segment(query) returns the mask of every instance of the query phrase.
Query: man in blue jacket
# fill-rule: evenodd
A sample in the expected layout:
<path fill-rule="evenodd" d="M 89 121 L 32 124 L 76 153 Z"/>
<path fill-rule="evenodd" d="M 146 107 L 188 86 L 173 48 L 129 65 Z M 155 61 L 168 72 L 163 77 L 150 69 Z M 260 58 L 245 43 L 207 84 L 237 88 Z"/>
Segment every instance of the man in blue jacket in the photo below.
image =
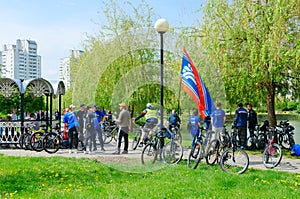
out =
<path fill-rule="evenodd" d="M 247 127 L 248 113 L 246 109 L 244 108 L 242 103 L 240 103 L 236 106 L 238 106 L 237 110 L 235 111 L 234 124 L 238 129 L 239 147 L 244 148 L 246 148 L 247 144 Z"/>
<path fill-rule="evenodd" d="M 75 106 L 74 105 L 70 105 L 69 110 L 69 112 L 68 112 L 64 115 L 63 122 L 68 127 L 69 145 L 69 152 L 70 154 L 74 152 L 75 153 L 77 153 L 78 143 L 78 130 L 80 126 L 76 116 L 74 112 L 75 108 Z M 76 150 L 72 151 L 73 143 L 75 149 Z"/>

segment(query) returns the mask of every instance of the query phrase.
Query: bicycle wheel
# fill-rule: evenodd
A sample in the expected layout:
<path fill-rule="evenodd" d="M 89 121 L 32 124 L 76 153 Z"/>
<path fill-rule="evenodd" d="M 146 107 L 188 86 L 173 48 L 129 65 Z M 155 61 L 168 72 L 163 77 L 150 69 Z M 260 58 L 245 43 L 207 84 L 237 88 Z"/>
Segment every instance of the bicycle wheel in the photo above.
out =
<path fill-rule="evenodd" d="M 112 133 L 112 137 L 116 143 L 118 139 L 119 128 L 117 127 L 113 129 Z M 121 143 L 123 143 L 123 139 L 122 138 Z"/>
<path fill-rule="evenodd" d="M 47 134 L 43 140 L 43 147 L 45 151 L 52 154 L 52 153 L 56 153 L 59 149 L 61 144 L 61 141 L 57 133 L 51 132 Z"/>
<path fill-rule="evenodd" d="M 25 139 L 26 135 L 25 137 L 26 133 L 24 133 L 20 136 L 19 140 L 19 144 L 21 149 L 25 149 Z"/>
<path fill-rule="evenodd" d="M 250 135 L 247 139 L 247 149 L 252 150 L 256 148 L 257 138 L 257 136 L 255 135 Z"/>
<path fill-rule="evenodd" d="M 263 163 L 266 168 L 273 168 L 279 165 L 281 161 L 282 157 L 282 151 L 279 145 L 275 143 L 274 143 L 270 146 L 266 147 L 263 153 Z"/>
<path fill-rule="evenodd" d="M 35 133 L 31 135 L 30 144 L 32 149 L 38 152 L 42 151 L 43 149 L 43 144 L 44 132 L 35 132 Z"/>
<path fill-rule="evenodd" d="M 135 150 L 139 144 L 141 138 L 142 132 L 141 131 L 137 131 L 135 134 L 135 135 L 132 142 L 132 150 Z"/>
<path fill-rule="evenodd" d="M 220 156 L 221 149 L 220 144 L 220 142 L 216 139 L 215 139 L 211 141 L 209 145 L 207 154 L 205 158 L 206 159 L 206 163 L 210 165 L 211 165 L 215 164 L 216 160 L 218 163 L 218 159 Z"/>
<path fill-rule="evenodd" d="M 200 143 L 196 143 L 194 147 L 193 146 L 188 156 L 187 163 L 188 168 L 196 169 L 197 168 L 200 161 L 197 160 L 200 158 L 200 157 L 202 145 Z"/>
<path fill-rule="evenodd" d="M 280 134 L 278 138 L 278 141 L 281 147 L 285 149 L 289 149 L 290 148 L 290 144 L 288 135 L 286 134 Z"/>
<path fill-rule="evenodd" d="M 220 161 L 220 166 L 222 170 L 228 173 L 235 174 L 240 174 L 244 173 L 247 169 L 249 165 L 249 158 L 246 152 L 243 150 L 239 148 L 235 148 L 233 147 L 224 151 L 221 156 Z"/>
<path fill-rule="evenodd" d="M 155 148 L 153 143 L 148 143 L 144 148 L 142 152 L 141 157 L 142 164 L 146 165 L 151 164 L 152 164 L 156 161 L 157 155 L 156 156 L 157 150 Z"/>
<path fill-rule="evenodd" d="M 112 140 L 113 136 L 112 138 L 112 133 L 109 128 L 108 130 L 106 130 L 102 133 L 103 139 L 104 144 L 109 144 Z"/>
<path fill-rule="evenodd" d="M 166 163 L 170 165 L 179 163 L 181 160 L 183 156 L 183 150 L 182 146 L 179 142 L 175 140 L 172 140 L 165 145 L 164 146 L 162 150 L 162 158 L 164 161 Z"/>

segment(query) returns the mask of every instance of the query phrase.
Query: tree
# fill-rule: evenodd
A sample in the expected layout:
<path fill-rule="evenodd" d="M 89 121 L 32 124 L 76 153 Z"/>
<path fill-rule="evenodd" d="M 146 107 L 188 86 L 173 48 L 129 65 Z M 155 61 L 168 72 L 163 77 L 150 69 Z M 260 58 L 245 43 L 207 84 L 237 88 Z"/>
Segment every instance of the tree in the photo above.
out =
<path fill-rule="evenodd" d="M 262 104 L 266 104 L 268 113 L 268 118 L 272 126 L 276 125 L 275 104 L 275 96 L 280 93 L 284 94 L 291 89 L 295 91 L 299 91 L 300 63 L 300 55 L 299 26 L 300 28 L 299 14 L 300 6 L 297 0 L 284 1 L 280 0 L 269 1 L 258 0 L 254 1 L 242 0 L 229 1 L 225 0 L 208 0 L 204 12 L 204 20 L 201 32 L 201 41 L 208 58 L 220 69 L 225 86 L 227 99 L 232 106 L 239 102 L 251 102 L 256 105 Z"/>

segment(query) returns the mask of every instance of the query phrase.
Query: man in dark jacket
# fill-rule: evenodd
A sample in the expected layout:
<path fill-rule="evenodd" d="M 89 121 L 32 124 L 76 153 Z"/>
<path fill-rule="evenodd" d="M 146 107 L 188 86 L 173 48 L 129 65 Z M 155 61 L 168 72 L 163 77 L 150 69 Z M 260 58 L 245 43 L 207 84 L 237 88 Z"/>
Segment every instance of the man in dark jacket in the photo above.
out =
<path fill-rule="evenodd" d="M 250 135 L 254 134 L 255 128 L 258 123 L 257 118 L 257 113 L 253 110 L 252 105 L 253 104 L 247 104 L 248 114 L 248 127 L 250 134 Z"/>
<path fill-rule="evenodd" d="M 236 106 L 238 106 L 237 110 L 235 111 L 234 124 L 238 129 L 239 147 L 244 148 L 246 148 L 247 144 L 247 127 L 248 113 L 246 109 L 244 108 L 242 103 L 240 103 Z"/>

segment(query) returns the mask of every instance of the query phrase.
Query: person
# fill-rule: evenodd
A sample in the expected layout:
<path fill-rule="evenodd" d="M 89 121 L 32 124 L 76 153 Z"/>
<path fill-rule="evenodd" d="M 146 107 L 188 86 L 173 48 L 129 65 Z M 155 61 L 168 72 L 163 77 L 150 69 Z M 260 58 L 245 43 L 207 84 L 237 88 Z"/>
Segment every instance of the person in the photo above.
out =
<path fill-rule="evenodd" d="M 85 126 L 86 131 L 85 132 L 85 143 L 86 149 L 84 153 L 84 154 L 88 154 L 88 153 L 92 155 L 94 152 L 93 153 L 92 148 L 94 149 L 98 148 L 96 146 L 96 135 L 94 129 L 93 121 L 94 117 L 94 114 L 92 108 L 89 106 L 86 107 L 87 110 Z M 87 151 L 87 149 L 89 146 L 89 151 Z"/>
<path fill-rule="evenodd" d="M 256 125 L 258 124 L 257 117 L 257 113 L 253 110 L 252 106 L 253 105 L 249 103 L 248 105 L 247 103 L 248 115 L 248 127 L 250 135 L 253 135 L 255 130 Z"/>
<path fill-rule="evenodd" d="M 69 112 L 68 112 L 64 115 L 63 122 L 68 128 L 69 146 L 69 152 L 70 154 L 74 152 L 75 153 L 77 153 L 78 143 L 78 132 L 77 128 L 79 127 L 79 123 L 76 116 L 74 112 L 75 108 L 75 107 L 72 103 L 69 108 Z M 72 151 L 73 145 L 74 144 L 75 151 Z"/>
<path fill-rule="evenodd" d="M 172 126 L 179 127 L 181 122 L 181 120 L 177 113 L 176 112 L 175 108 L 174 110 L 173 108 L 172 112 L 169 117 L 169 129 L 173 128 L 172 127 Z"/>
<path fill-rule="evenodd" d="M 123 154 L 128 154 L 128 134 L 131 130 L 131 115 L 129 111 L 127 110 L 126 109 L 126 105 L 125 103 L 121 103 L 120 105 L 119 103 L 120 109 L 121 110 L 118 119 L 116 120 L 119 125 L 120 128 L 119 128 L 117 144 L 117 148 L 115 152 L 112 154 L 120 154 L 120 149 L 121 145 L 122 137 L 124 137 L 124 149 L 122 153 Z"/>
<path fill-rule="evenodd" d="M 217 139 L 220 134 L 222 135 L 221 138 L 222 139 L 224 131 L 224 125 L 226 121 L 226 116 L 225 111 L 221 109 L 221 103 L 219 102 L 217 102 L 216 107 L 216 111 L 215 109 L 211 115 L 212 130 L 214 133 L 214 139 Z"/>
<path fill-rule="evenodd" d="M 247 127 L 248 113 L 246 109 L 244 108 L 242 103 L 239 103 L 237 106 L 237 110 L 235 111 L 234 122 L 234 126 L 237 127 L 238 131 L 238 132 L 239 144 L 238 142 L 239 147 L 244 148 L 246 148 L 247 144 Z"/>
<path fill-rule="evenodd" d="M 196 136 L 198 137 L 200 133 L 199 129 L 200 125 L 200 121 L 201 121 L 200 117 L 198 115 L 198 110 L 196 109 L 194 109 L 192 114 L 189 118 L 189 122 L 190 126 L 189 129 L 188 129 L 192 137 L 192 147 L 194 147 L 196 139 L 195 141 L 194 137 Z"/>
<path fill-rule="evenodd" d="M 93 106 L 92 104 L 93 114 L 93 123 L 94 131 L 98 138 L 100 145 L 101 149 L 99 150 L 104 151 L 105 151 L 104 146 L 104 141 L 103 141 L 101 125 L 105 120 L 105 118 L 106 118 L 104 113 L 98 109 L 98 107 L 95 103 Z M 97 149 L 95 146 L 94 151 L 98 150 Z"/>
<path fill-rule="evenodd" d="M 81 103 L 80 108 L 77 112 L 76 115 L 80 126 L 79 129 L 79 139 L 83 140 L 84 134 L 83 136 L 84 123 L 84 119 L 86 116 L 85 107 L 83 103 L 82 105 Z"/>
<path fill-rule="evenodd" d="M 12 120 L 18 120 L 17 112 L 17 108 L 14 108 L 12 111 L 12 112 L 11 116 Z"/>
<path fill-rule="evenodd" d="M 146 124 L 145 124 L 143 129 L 142 130 L 142 137 L 141 135 L 142 140 L 139 145 L 139 147 L 142 147 L 145 142 L 146 144 L 147 138 L 146 133 L 150 134 L 148 135 L 149 137 L 151 136 L 151 132 L 150 130 L 154 128 L 158 123 L 158 120 L 156 110 L 152 107 L 151 103 L 147 103 L 146 108 L 146 109 L 141 112 L 141 114 L 134 119 L 134 123 L 136 123 L 140 118 L 145 117 L 146 119 Z"/>

